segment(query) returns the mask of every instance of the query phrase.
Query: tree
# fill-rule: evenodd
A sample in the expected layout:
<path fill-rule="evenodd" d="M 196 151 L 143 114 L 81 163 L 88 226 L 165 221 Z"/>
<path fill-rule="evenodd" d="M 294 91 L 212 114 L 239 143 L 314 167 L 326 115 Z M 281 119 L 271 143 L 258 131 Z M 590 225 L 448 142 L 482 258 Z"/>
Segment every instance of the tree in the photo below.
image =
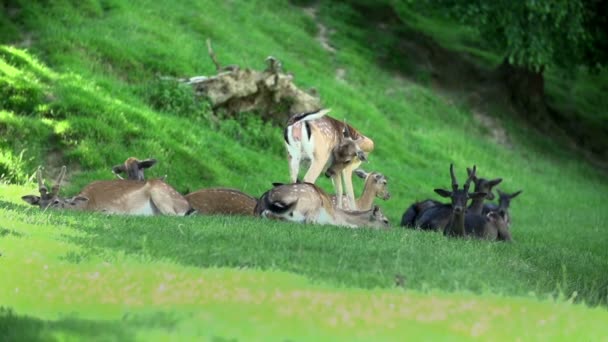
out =
<path fill-rule="evenodd" d="M 544 98 L 544 83 L 543 74 L 547 67 L 556 66 L 573 69 L 580 64 L 595 67 L 607 62 L 606 53 L 596 47 L 605 43 L 605 12 L 606 4 L 598 0 L 520 0 L 516 1 L 508 0 L 487 1 L 481 0 L 396 0 L 391 3 L 398 14 L 406 11 L 445 16 L 477 29 L 484 41 L 491 48 L 504 54 L 504 61 L 498 70 L 510 89 L 514 100 L 528 112 L 543 114 L 546 109 Z"/>

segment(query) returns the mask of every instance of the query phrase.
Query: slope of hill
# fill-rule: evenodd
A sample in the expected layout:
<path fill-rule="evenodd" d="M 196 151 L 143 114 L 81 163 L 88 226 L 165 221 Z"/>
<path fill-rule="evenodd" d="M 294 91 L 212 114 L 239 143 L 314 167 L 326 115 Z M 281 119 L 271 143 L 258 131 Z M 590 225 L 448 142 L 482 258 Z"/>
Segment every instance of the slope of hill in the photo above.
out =
<path fill-rule="evenodd" d="M 225 268 L 255 268 L 251 280 L 243 280 L 245 289 L 256 288 L 256 279 L 271 277 L 274 271 L 299 274 L 314 281 L 281 277 L 279 289 L 321 287 L 317 294 L 341 292 L 342 287 L 377 290 L 354 290 L 353 299 L 394 290 L 394 275 L 404 276 L 419 303 L 434 301 L 424 291 L 438 291 L 448 301 L 480 300 L 481 310 L 455 325 L 443 315 L 433 327 L 444 335 L 473 327 L 487 306 L 508 300 L 492 296 L 560 296 L 595 305 L 606 305 L 608 298 L 606 235 L 603 228 L 608 221 L 608 213 L 598 209 L 608 188 L 603 175 L 574 153 L 513 118 L 485 113 L 507 135 L 508 143 L 496 139 L 491 130 L 463 103 L 434 91 L 423 75 L 399 75 L 379 65 L 377 51 L 365 44 L 365 29 L 350 25 L 347 17 L 357 15 L 341 4 L 320 10 L 319 18 L 287 2 L 245 1 L 115 1 L 8 4 L 0 16 L 2 45 L 0 49 L 0 171 L 6 184 L 0 188 L 0 251 L 12 280 L 1 285 L 2 304 L 13 308 L 18 314 L 59 321 L 48 322 L 4 312 L 0 320 L 54 329 L 70 311 L 79 319 L 113 319 L 150 305 L 147 309 L 169 312 L 171 304 L 183 308 L 168 315 L 168 321 L 190 326 L 197 320 L 182 315 L 206 315 L 209 325 L 217 323 L 223 337 L 232 322 L 254 331 L 255 323 L 245 324 L 242 316 L 229 318 L 238 303 L 214 302 L 202 307 L 188 306 L 186 299 L 172 298 L 153 304 L 155 296 L 145 291 L 158 282 L 155 268 L 193 280 L 203 266 L 203 279 L 225 272 L 213 286 L 220 286 L 223 277 L 239 279 L 247 274 Z M 432 189 L 449 185 L 448 163 L 454 162 L 459 176 L 464 177 L 464 167 L 476 164 L 482 176 L 503 177 L 503 191 L 525 190 L 512 206 L 514 244 L 491 244 L 472 241 L 446 241 L 441 235 L 395 229 L 390 232 L 358 232 L 326 227 L 305 227 L 253 220 L 222 218 L 196 218 L 186 221 L 169 218 L 137 219 L 66 213 L 36 213 L 19 204 L 19 197 L 34 189 L 29 181 L 38 164 L 45 165 L 51 176 L 62 163 L 69 166 L 69 183 L 62 192 L 68 195 L 94 179 L 111 178 L 109 168 L 129 156 L 154 157 L 160 160 L 149 175 L 169 175 L 167 180 L 182 192 L 208 186 L 232 186 L 256 196 L 269 188 L 271 182 L 289 179 L 281 128 L 261 121 L 253 113 L 217 121 L 206 103 L 193 102 L 190 89 L 159 81 L 158 75 L 179 77 L 214 73 L 203 41 L 210 37 L 221 61 L 262 69 L 265 56 L 276 55 L 302 88 L 315 87 L 336 118 L 343 118 L 377 142 L 366 169 L 383 172 L 389 179 L 392 198 L 380 204 L 396 226 L 405 207 L 414 200 L 433 197 Z M 524 307 L 556 318 L 545 336 L 558 336 L 570 326 L 559 325 L 570 316 L 576 322 L 572 331 L 602 334 L 595 322 L 605 317 L 605 308 L 595 310 L 563 304 L 550 304 L 526 297 Z M 70 300 L 66 294 L 83 289 L 70 287 L 106 261 L 116 267 L 100 285 L 127 292 L 129 282 L 146 284 L 136 296 L 120 295 L 118 301 L 138 300 L 142 302 L 107 306 L 96 286 Z M 117 334 L 125 324 L 144 330 L 148 321 L 160 337 L 168 328 L 163 317 L 116 323 Z M 46 285 L 37 284 L 38 271 L 25 271 L 31 265 L 55 267 L 67 280 L 54 279 Z M 282 314 L 274 307 L 261 320 L 260 338 L 274 336 L 271 321 Z M 105 327 L 92 322 L 73 323 L 76 336 Z M 50 297 L 36 301 L 10 295 L 17 289 L 38 299 L 46 291 Z M 334 31 L 319 42 L 318 19 Z M 292 336 L 301 336 L 315 322 L 298 325 Z M 519 331 L 530 331 L 537 327 L 523 322 Z M 108 279 L 126 274 L 120 285 Z M 329 191 L 330 183 L 323 178 L 320 185 Z M 362 339 L 371 331 L 361 327 Z M 477 297 L 468 292 L 494 294 Z M 409 324 L 424 330 L 428 325 Z M 304 311 L 312 316 L 318 308 Z"/>

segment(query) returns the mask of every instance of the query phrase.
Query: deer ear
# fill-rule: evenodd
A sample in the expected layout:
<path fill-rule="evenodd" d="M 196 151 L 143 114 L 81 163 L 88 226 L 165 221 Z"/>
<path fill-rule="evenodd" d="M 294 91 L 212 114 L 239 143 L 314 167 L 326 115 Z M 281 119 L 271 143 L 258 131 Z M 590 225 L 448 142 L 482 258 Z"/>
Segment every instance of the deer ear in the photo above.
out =
<path fill-rule="evenodd" d="M 351 133 L 349 128 L 347 124 L 345 123 L 347 122 L 344 122 L 343 135 L 346 138 L 351 138 Z"/>
<path fill-rule="evenodd" d="M 32 205 L 38 205 L 40 200 L 40 198 L 39 196 L 31 195 L 25 195 L 27 196 L 22 196 L 22 199 L 26 202 Z"/>
<path fill-rule="evenodd" d="M 509 196 L 510 198 L 514 198 L 518 196 L 519 194 L 523 192 L 523 190 L 520 190 L 514 193 Z"/>
<path fill-rule="evenodd" d="M 158 161 L 155 159 L 147 159 L 145 160 L 137 162 L 140 169 L 149 168 L 153 166 Z"/>
<path fill-rule="evenodd" d="M 354 171 L 356 175 L 360 178 L 365 179 L 367 178 L 368 173 L 362 169 L 359 168 Z"/>
<path fill-rule="evenodd" d="M 89 201 L 89 198 L 85 196 L 79 195 L 77 195 L 72 198 L 71 202 L 76 205 L 81 204 L 83 204 Z"/>
<path fill-rule="evenodd" d="M 487 194 L 486 192 L 472 192 L 474 193 L 470 193 L 467 195 L 469 199 L 477 199 L 484 198 L 488 195 Z"/>
<path fill-rule="evenodd" d="M 502 182 L 502 178 L 496 178 L 498 179 L 494 179 L 490 181 L 489 182 L 491 187 L 493 187 L 501 183 Z"/>
<path fill-rule="evenodd" d="M 452 193 L 453 192 L 447 191 L 449 190 L 439 189 L 434 189 L 434 191 L 438 194 L 443 197 L 451 197 Z"/>
<path fill-rule="evenodd" d="M 126 171 L 124 164 L 119 164 L 121 165 L 117 165 L 112 168 L 112 172 L 116 174 L 122 173 Z"/>

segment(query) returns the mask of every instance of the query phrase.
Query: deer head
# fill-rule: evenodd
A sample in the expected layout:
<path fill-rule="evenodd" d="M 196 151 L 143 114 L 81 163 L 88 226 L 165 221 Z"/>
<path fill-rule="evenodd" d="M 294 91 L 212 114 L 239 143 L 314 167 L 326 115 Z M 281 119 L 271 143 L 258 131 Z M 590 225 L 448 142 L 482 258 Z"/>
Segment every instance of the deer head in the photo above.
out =
<path fill-rule="evenodd" d="M 467 203 L 468 199 L 484 198 L 488 194 L 484 192 L 477 192 L 469 193 L 470 184 L 474 176 L 476 171 L 476 167 L 474 166 L 462 189 L 460 189 L 455 175 L 453 169 L 453 164 L 450 164 L 450 173 L 452 181 L 452 192 L 444 189 L 435 189 L 434 191 L 441 196 L 451 199 L 453 212 L 456 214 L 460 214 L 464 213 L 467 207 Z"/>
<path fill-rule="evenodd" d="M 492 191 L 493 187 L 494 187 L 502 182 L 502 178 L 498 178 L 490 180 L 483 178 L 477 177 L 470 168 L 467 168 L 467 174 L 472 177 L 473 183 L 475 184 L 474 191 L 477 192 L 485 192 L 486 194 L 485 199 L 489 200 L 493 200 L 495 197 Z"/>
<path fill-rule="evenodd" d="M 112 168 L 112 172 L 120 179 L 124 179 L 119 175 L 122 173 L 127 173 L 127 179 L 141 181 L 145 180 L 144 173 L 144 169 L 152 167 L 158 161 L 155 159 L 151 159 L 139 160 L 134 157 L 129 157 L 123 164 L 117 165 Z"/>
<path fill-rule="evenodd" d="M 39 166 L 36 174 L 38 183 L 40 196 L 32 195 L 28 195 L 21 197 L 24 201 L 32 205 L 37 205 L 43 210 L 48 208 L 59 209 L 65 208 L 68 209 L 77 209 L 83 206 L 88 200 L 88 198 L 81 196 L 77 196 L 67 199 L 59 197 L 59 192 L 61 188 L 61 183 L 65 175 L 67 168 L 63 166 L 50 192 L 44 183 L 42 176 L 42 167 Z"/>
<path fill-rule="evenodd" d="M 383 174 L 376 172 L 372 172 L 368 173 L 362 169 L 357 169 L 353 172 L 360 178 L 365 179 L 365 187 L 364 192 L 371 191 L 374 197 L 377 197 L 386 200 L 390 199 L 390 193 L 388 189 L 387 182 L 388 184 L 387 178 Z M 368 186 L 370 190 L 367 190 Z"/>

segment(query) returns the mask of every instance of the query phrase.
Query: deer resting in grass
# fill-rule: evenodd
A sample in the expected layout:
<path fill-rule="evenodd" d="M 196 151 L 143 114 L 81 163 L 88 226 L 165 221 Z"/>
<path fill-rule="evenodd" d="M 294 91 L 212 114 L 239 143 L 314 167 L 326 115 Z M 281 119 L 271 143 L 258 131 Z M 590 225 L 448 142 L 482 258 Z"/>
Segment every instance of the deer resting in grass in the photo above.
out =
<path fill-rule="evenodd" d="M 276 186 L 262 195 L 255 209 L 256 215 L 268 218 L 282 219 L 294 222 L 305 223 L 327 224 L 355 228 L 359 227 L 388 228 L 390 223 L 377 206 L 369 210 L 363 211 L 350 211 L 341 209 L 334 206 L 330 197 L 321 189 L 312 183 L 295 183 L 291 184 L 281 184 Z"/>
<path fill-rule="evenodd" d="M 157 160 L 153 159 L 138 160 L 138 159 L 134 157 L 130 157 L 122 164 L 117 165 L 112 168 L 112 172 L 120 179 L 125 179 L 119 174 L 126 173 L 127 179 L 132 180 L 145 181 L 144 173 L 144 169 L 149 168 L 156 164 Z"/>
<path fill-rule="evenodd" d="M 510 204 L 511 200 L 519 195 L 523 191 L 521 190 L 511 194 L 505 193 L 500 190 L 497 190 L 499 195 L 499 204 L 497 205 L 493 203 L 488 203 L 484 204 L 482 213 L 486 214 L 493 211 L 497 212 L 500 215 L 504 217 L 506 223 L 510 226 L 511 222 L 509 211 Z"/>
<path fill-rule="evenodd" d="M 436 193 L 443 197 L 450 198 L 452 211 L 447 224 L 444 230 L 444 235 L 452 237 L 471 237 L 490 240 L 500 240 L 511 241 L 511 235 L 504 218 L 495 212 L 488 213 L 486 216 L 472 213 L 467 213 L 467 201 L 470 199 L 484 198 L 487 194 L 483 192 L 477 192 L 469 193 L 469 189 L 470 183 L 475 176 L 476 168 L 471 171 L 462 189 L 460 189 L 455 175 L 453 169 L 453 163 L 450 166 L 450 173 L 452 181 L 452 191 L 441 189 L 435 189 Z"/>
<path fill-rule="evenodd" d="M 196 212 L 205 215 L 240 215 L 253 216 L 255 207 L 257 203 L 257 199 L 238 190 L 226 188 L 211 188 L 209 189 L 203 189 L 187 194 L 185 197 Z"/>
<path fill-rule="evenodd" d="M 365 183 L 363 191 L 360 197 L 356 201 L 356 207 L 352 208 L 348 207 L 348 201 L 342 203 L 347 205 L 343 209 L 352 210 L 370 210 L 373 206 L 373 202 L 376 197 L 386 200 L 390 199 L 390 194 L 387 185 L 387 179 L 383 174 L 376 172 L 372 172 L 368 173 L 361 169 L 356 169 L 354 174 L 365 180 Z M 331 196 L 332 202 L 335 206 L 338 206 L 338 200 L 337 196 Z"/>
<path fill-rule="evenodd" d="M 374 150 L 374 144 L 372 140 L 364 136 L 351 126 L 326 115 L 331 110 L 323 109 L 315 112 L 294 115 L 290 118 L 284 131 L 284 136 L 288 157 L 290 172 L 290 179 L 293 184 L 297 181 L 300 167 L 303 161 L 310 161 L 310 165 L 304 177 L 304 182 L 314 184 L 318 177 L 332 161 L 332 155 L 334 148 L 340 145 L 347 133 L 365 155 Z M 352 173 L 361 163 L 361 155 L 354 158 L 341 169 L 340 177 L 344 180 L 346 193 L 350 207 L 355 208 L 354 192 L 352 184 Z M 336 178 L 334 185 L 339 196 L 341 195 L 336 183 Z"/>
<path fill-rule="evenodd" d="M 84 187 L 80 193 L 70 198 L 59 197 L 60 185 L 67 171 L 64 165 L 50 192 L 43 182 L 40 166 L 37 171 L 37 176 L 40 196 L 32 195 L 22 196 L 23 200 L 32 205 L 37 205 L 42 209 L 50 208 L 55 209 L 80 210 L 93 211 L 115 214 L 144 215 L 156 215 L 160 214 L 184 216 L 192 212 L 191 206 L 185 198 L 169 185 L 158 179 L 146 181 L 124 180 L 105 180 L 93 182 Z"/>
<path fill-rule="evenodd" d="M 402 218 L 402 226 L 413 228 L 418 227 L 425 230 L 442 230 L 446 225 L 451 213 L 451 207 L 448 203 L 447 205 L 431 199 L 419 202 L 413 204 L 407 209 Z M 492 191 L 495 186 L 501 183 L 502 179 L 498 178 L 490 180 L 479 177 L 474 174 L 472 180 L 475 186 L 474 191 L 486 193 L 485 197 L 473 199 L 468 209 L 468 213 L 482 214 L 483 205 L 485 199 L 491 200 L 495 199 Z M 471 170 L 467 168 L 468 175 L 471 175 Z"/>

